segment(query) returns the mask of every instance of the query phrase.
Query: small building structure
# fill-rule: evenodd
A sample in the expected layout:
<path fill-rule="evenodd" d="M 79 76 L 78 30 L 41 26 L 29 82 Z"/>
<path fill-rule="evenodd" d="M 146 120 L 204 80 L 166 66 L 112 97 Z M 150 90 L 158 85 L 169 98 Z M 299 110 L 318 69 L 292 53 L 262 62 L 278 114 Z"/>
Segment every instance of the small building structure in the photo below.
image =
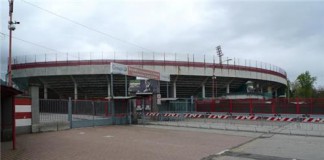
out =
<path fill-rule="evenodd" d="M 1 142 L 6 141 L 11 141 L 12 139 L 13 145 L 13 149 L 15 149 L 15 145 L 16 137 L 15 138 L 16 133 L 16 129 L 15 112 L 15 99 L 16 95 L 21 94 L 22 94 L 22 92 L 12 87 L 11 87 L 4 85 L 1 84 L 1 108 L 0 112 L 1 118 Z"/>

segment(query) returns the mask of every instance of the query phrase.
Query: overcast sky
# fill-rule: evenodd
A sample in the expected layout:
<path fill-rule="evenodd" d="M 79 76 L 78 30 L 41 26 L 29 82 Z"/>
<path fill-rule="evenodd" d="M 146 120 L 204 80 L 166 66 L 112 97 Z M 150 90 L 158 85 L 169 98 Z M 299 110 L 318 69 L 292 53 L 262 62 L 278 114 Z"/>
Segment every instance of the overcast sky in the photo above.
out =
<path fill-rule="evenodd" d="M 308 70 L 312 75 L 317 77 L 317 86 L 324 86 L 324 1 L 241 1 L 187 0 L 180 1 L 170 0 L 162 0 L 156 1 L 148 0 L 24 0 L 15 0 L 14 9 L 14 20 L 21 22 L 13 33 L 15 37 L 49 48 L 47 49 L 15 39 L 13 41 L 13 56 L 50 54 L 55 52 L 91 52 L 100 54 L 104 52 L 128 52 L 128 54 L 144 52 L 175 53 L 180 54 L 211 55 L 215 54 L 215 47 L 220 44 L 226 57 L 234 57 L 244 59 L 251 59 L 268 63 L 278 66 L 286 70 L 289 80 L 294 81 L 299 74 Z M 6 64 L 8 49 L 8 37 L 0 33 L 1 45 L 1 71 L 2 77 L 6 69 Z M 1 33 L 8 34 L 7 24 L 8 16 L 8 0 L 1 0 Z M 92 31 L 58 17 L 39 8 L 45 9 L 96 30 L 106 35 Z"/>

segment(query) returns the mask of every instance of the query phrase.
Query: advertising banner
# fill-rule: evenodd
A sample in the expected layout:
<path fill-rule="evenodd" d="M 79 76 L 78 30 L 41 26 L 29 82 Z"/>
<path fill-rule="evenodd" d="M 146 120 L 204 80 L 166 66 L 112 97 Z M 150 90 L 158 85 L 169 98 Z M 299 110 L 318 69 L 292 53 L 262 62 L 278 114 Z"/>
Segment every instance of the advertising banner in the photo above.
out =
<path fill-rule="evenodd" d="M 161 73 L 156 71 L 139 68 L 116 63 L 111 63 L 110 68 L 112 74 L 119 74 L 132 76 L 136 77 L 140 77 L 149 79 L 153 80 L 170 81 L 170 76 L 169 74 Z"/>
<path fill-rule="evenodd" d="M 146 80 L 131 80 L 129 86 L 128 90 L 131 95 L 133 94 L 140 93 L 159 93 L 159 84 L 157 80 L 152 80 L 148 79 Z"/>
<path fill-rule="evenodd" d="M 155 71 L 143 69 L 134 67 L 128 66 L 128 75 L 138 77 L 148 78 L 149 79 L 160 80 L 160 73 Z"/>

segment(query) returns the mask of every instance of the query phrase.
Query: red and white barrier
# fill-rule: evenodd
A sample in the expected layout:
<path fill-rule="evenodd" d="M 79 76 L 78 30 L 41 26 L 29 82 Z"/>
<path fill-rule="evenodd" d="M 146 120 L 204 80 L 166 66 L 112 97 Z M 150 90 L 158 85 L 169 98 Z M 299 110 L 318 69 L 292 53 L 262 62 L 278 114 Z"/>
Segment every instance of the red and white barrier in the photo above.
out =
<path fill-rule="evenodd" d="M 206 118 L 213 119 L 226 119 L 230 116 L 224 115 L 210 115 Z"/>
<path fill-rule="evenodd" d="M 31 103 L 24 103 L 20 102 L 16 104 L 16 122 L 17 126 L 31 125 Z M 181 117 L 182 114 L 176 113 L 163 113 L 153 112 L 149 112 L 144 114 L 147 116 L 156 117 L 160 116 L 169 117 Z M 286 122 L 291 122 L 296 121 L 296 118 L 280 117 L 265 117 L 267 121 Z M 257 120 L 263 118 L 258 116 L 234 116 L 235 118 L 233 119 L 238 120 Z M 315 123 L 324 123 L 324 119 L 318 118 L 304 118 L 303 117 L 302 122 Z M 183 114 L 184 119 L 185 118 L 203 118 L 206 116 L 203 114 L 196 114 L 187 113 Z M 206 118 L 211 119 L 227 119 L 231 116 L 225 115 L 215 115 L 211 114 L 206 117 Z"/>
<path fill-rule="evenodd" d="M 260 117 L 256 116 L 236 116 L 235 119 L 238 120 L 256 120 Z"/>
<path fill-rule="evenodd" d="M 162 116 L 167 117 L 180 117 L 180 114 L 174 113 L 166 113 Z"/>
<path fill-rule="evenodd" d="M 201 118 L 204 116 L 201 114 L 184 114 L 184 117 L 187 118 Z"/>
<path fill-rule="evenodd" d="M 314 123 L 320 123 L 324 122 L 324 119 L 318 118 L 305 118 L 301 121 L 303 122 Z"/>
<path fill-rule="evenodd" d="M 155 112 L 150 112 L 145 114 L 147 115 L 145 116 L 150 116 L 155 117 L 159 116 L 159 113 Z"/>
<path fill-rule="evenodd" d="M 16 97 L 15 100 L 15 111 L 16 127 L 27 126 L 31 126 L 31 120 L 32 116 L 31 109 L 31 99 L 29 98 L 22 98 Z"/>
<path fill-rule="evenodd" d="M 289 118 L 283 117 L 285 118 L 281 117 L 269 117 L 268 116 L 267 121 L 275 121 L 286 122 L 290 122 L 294 121 L 294 118 Z"/>

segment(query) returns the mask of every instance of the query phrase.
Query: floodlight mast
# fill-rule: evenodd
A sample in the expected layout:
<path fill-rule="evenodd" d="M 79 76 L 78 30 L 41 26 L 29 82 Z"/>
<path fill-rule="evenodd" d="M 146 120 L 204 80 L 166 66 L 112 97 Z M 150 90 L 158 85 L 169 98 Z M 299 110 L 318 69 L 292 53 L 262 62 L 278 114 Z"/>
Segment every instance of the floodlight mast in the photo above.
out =
<path fill-rule="evenodd" d="M 222 58 L 223 54 L 221 48 L 221 46 L 220 45 L 216 47 L 217 54 L 219 57 L 219 63 L 222 67 Z"/>

